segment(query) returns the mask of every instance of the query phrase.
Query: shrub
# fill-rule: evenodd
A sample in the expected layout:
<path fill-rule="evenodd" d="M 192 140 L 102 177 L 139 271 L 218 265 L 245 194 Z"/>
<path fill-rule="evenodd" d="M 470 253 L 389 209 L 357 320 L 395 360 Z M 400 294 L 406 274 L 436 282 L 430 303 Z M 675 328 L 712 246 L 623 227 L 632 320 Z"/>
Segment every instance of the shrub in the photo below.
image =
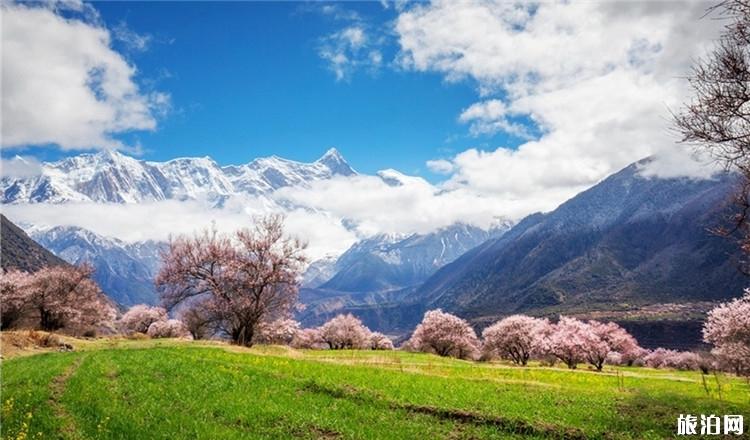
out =
<path fill-rule="evenodd" d="M 318 329 L 305 329 L 298 331 L 291 341 L 291 346 L 295 348 L 306 349 L 317 349 L 324 348 L 326 345 Z"/>
<path fill-rule="evenodd" d="M 292 319 L 284 318 L 286 319 L 278 319 L 267 323 L 265 322 L 260 324 L 257 333 L 257 343 L 269 344 L 286 345 L 290 344 L 294 337 L 300 330 L 300 323 Z"/>
<path fill-rule="evenodd" d="M 135 332 L 138 333 L 147 333 L 151 325 L 156 322 L 168 320 L 166 309 L 159 307 L 152 307 L 144 304 L 140 304 L 132 307 L 120 318 L 119 323 L 121 330 L 127 333 Z"/>
<path fill-rule="evenodd" d="M 170 319 L 165 321 L 154 321 L 149 327 L 147 331 L 147 335 L 152 338 L 184 338 L 191 339 L 192 337 L 185 325 L 181 321 L 174 319 Z"/>
<path fill-rule="evenodd" d="M 378 332 L 373 332 L 370 336 L 370 348 L 374 350 L 393 350 L 394 346 L 392 340 L 383 334 Z"/>

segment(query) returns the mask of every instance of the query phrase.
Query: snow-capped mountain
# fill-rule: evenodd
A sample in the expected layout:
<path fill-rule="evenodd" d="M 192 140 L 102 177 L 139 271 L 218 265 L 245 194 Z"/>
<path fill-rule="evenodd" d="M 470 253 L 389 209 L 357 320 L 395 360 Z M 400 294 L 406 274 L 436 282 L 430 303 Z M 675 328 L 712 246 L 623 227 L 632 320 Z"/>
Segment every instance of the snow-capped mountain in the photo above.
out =
<path fill-rule="evenodd" d="M 105 292 L 115 301 L 126 306 L 141 303 L 155 304 L 158 300 L 154 287 L 153 280 L 158 270 L 160 262 L 160 253 L 166 244 L 152 241 L 133 243 L 126 243 L 117 239 L 104 237 L 79 227 L 60 226 L 48 229 L 29 229 L 30 237 L 62 259 L 72 264 L 91 263 L 95 268 L 95 278 Z"/>
<path fill-rule="evenodd" d="M 410 234 L 406 235 L 382 234 L 357 242 L 336 260 L 329 280 L 317 286 L 323 289 L 350 292 L 372 292 L 405 287 L 420 283 L 444 265 L 451 262 L 467 251 L 489 239 L 498 237 L 510 228 L 511 224 L 507 222 L 501 222 L 489 231 L 465 224 L 457 224 L 426 234 Z"/>
<path fill-rule="evenodd" d="M 335 265 L 339 255 L 326 255 L 325 257 L 314 261 L 308 266 L 302 277 L 301 284 L 303 287 L 312 288 L 316 288 L 330 280 L 335 274 Z"/>
<path fill-rule="evenodd" d="M 244 165 L 220 166 L 210 158 L 179 158 L 163 162 L 144 161 L 113 151 L 84 154 L 41 165 L 41 174 L 31 177 L 0 177 L 0 196 L 3 204 L 23 205 L 44 203 L 59 204 L 82 202 L 132 204 L 170 200 L 202 200 L 218 208 L 234 196 L 252 196 L 270 210 L 297 208 L 273 197 L 273 192 L 284 187 L 307 188 L 317 181 L 357 175 L 337 150 L 331 149 L 313 163 L 302 163 L 273 156 L 254 160 Z M 341 256 L 331 255 L 310 265 L 303 278 L 303 285 L 347 292 L 380 291 L 417 284 L 466 251 L 509 228 L 507 223 L 488 231 L 459 224 L 429 234 L 381 235 L 360 241 Z M 24 224 L 34 239 L 70 263 L 91 262 L 96 268 L 95 278 L 110 296 L 123 305 L 158 302 L 152 279 L 158 270 L 160 249 L 165 245 L 154 241 L 131 243 L 100 235 L 86 228 L 56 225 L 47 219 L 45 225 L 29 223 Z M 414 178 L 392 170 L 384 170 L 377 175 L 389 185 L 402 185 Z M 347 225 L 348 219 L 342 218 L 341 224 Z"/>
<path fill-rule="evenodd" d="M 0 177 L 0 190 L 3 203 L 59 203 L 89 201 L 95 202 L 132 203 L 173 199 L 181 200 L 205 198 L 215 200 L 235 194 L 246 194 L 253 195 L 266 194 L 285 186 L 306 186 L 315 181 L 356 174 L 336 149 L 330 149 L 319 159 L 312 163 L 302 163 L 277 157 L 260 158 L 243 165 L 233 165 L 221 167 L 210 158 L 179 158 L 164 162 L 152 162 L 139 160 L 115 151 L 105 151 L 94 154 L 84 154 L 54 162 L 42 164 L 41 175 L 30 177 Z"/>

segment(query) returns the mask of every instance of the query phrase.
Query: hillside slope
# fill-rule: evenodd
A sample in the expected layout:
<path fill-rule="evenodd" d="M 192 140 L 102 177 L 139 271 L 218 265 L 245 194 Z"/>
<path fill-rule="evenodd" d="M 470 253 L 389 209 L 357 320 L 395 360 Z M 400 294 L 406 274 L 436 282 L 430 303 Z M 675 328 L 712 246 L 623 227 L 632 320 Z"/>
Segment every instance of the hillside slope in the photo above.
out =
<path fill-rule="evenodd" d="M 43 247 L 28 236 L 23 230 L 13 223 L 4 215 L 0 214 L 0 247 L 1 251 L 0 260 L 3 271 L 13 268 L 28 272 L 32 272 L 50 265 L 66 265 L 67 263 Z"/>
<path fill-rule="evenodd" d="M 422 285 L 416 294 L 429 307 L 442 307 L 471 318 L 520 312 L 576 312 L 596 310 L 614 310 L 631 306 L 663 303 L 724 300 L 739 294 L 746 281 L 737 268 L 739 252 L 731 241 L 714 235 L 708 230 L 719 224 L 724 215 L 735 179 L 732 175 L 723 175 L 712 180 L 668 179 L 644 178 L 639 175 L 639 164 L 633 164 L 565 203 L 549 214 L 529 216 L 501 238 L 485 243 L 439 271 Z"/>

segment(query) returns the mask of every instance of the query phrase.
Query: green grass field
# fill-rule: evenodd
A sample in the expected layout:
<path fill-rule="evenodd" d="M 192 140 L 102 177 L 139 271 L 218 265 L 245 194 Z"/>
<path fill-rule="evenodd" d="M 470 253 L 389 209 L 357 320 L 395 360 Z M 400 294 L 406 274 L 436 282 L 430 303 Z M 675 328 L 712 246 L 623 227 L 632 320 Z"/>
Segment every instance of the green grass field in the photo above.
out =
<path fill-rule="evenodd" d="M 93 343 L 76 352 L 39 354 L 2 361 L 2 437 L 8 439 L 233 439 L 262 438 L 503 438 L 559 438 L 645 439 L 675 437 L 677 414 L 744 414 L 747 422 L 750 418 L 750 388 L 746 381 L 723 375 L 702 377 L 700 373 L 627 368 L 611 369 L 601 373 L 541 367 L 520 368 L 498 363 L 476 363 L 401 352 L 345 351 L 299 351 L 281 347 L 258 347 L 248 350 L 229 346 L 172 341 L 124 341 Z"/>

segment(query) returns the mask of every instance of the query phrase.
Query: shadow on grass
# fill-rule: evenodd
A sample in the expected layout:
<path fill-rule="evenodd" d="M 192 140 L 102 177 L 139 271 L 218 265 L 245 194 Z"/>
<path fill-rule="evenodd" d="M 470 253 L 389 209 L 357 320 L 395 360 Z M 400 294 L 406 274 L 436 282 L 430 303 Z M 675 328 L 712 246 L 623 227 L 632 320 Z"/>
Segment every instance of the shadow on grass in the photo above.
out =
<path fill-rule="evenodd" d="M 532 424 L 522 420 L 515 420 L 499 417 L 493 417 L 460 410 L 395 402 L 375 395 L 371 393 L 361 391 L 351 386 L 339 387 L 324 385 L 314 381 L 308 381 L 301 386 L 301 391 L 322 394 L 338 399 L 346 399 L 353 402 L 384 407 L 390 409 L 403 410 L 410 413 L 426 415 L 437 419 L 478 426 L 488 426 L 505 433 L 545 438 L 580 440 L 586 440 L 590 438 L 580 429 L 560 427 L 546 424 Z"/>

